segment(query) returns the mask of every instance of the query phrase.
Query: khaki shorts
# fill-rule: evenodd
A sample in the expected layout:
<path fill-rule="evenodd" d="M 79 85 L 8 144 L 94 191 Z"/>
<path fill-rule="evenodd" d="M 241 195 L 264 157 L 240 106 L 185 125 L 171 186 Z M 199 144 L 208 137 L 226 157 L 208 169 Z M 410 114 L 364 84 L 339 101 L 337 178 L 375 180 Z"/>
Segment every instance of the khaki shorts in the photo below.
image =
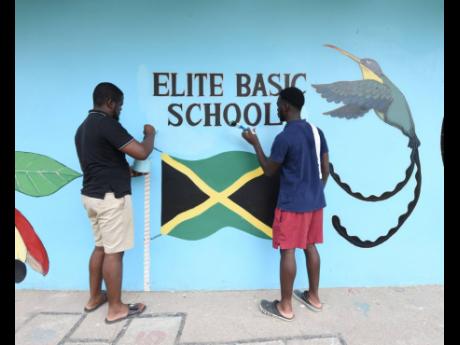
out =
<path fill-rule="evenodd" d="M 104 199 L 95 198 L 82 195 L 82 202 L 87 212 L 92 225 L 96 246 L 104 248 L 104 252 L 109 254 L 121 252 L 133 248 L 134 244 L 134 228 L 133 223 L 131 195 L 128 194 L 121 198 L 115 198 L 114 193 L 106 193 Z"/>

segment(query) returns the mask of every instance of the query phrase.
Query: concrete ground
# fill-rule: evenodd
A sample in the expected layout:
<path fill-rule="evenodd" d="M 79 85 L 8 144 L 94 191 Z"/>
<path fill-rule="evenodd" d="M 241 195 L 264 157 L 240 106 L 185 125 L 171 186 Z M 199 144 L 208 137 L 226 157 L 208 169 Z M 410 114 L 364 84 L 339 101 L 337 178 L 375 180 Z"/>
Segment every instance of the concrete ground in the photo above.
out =
<path fill-rule="evenodd" d="M 295 318 L 294 322 L 286 322 L 266 316 L 259 311 L 258 304 L 261 299 L 279 299 L 279 290 L 224 291 L 220 292 L 127 292 L 123 293 L 124 302 L 145 302 L 148 308 L 141 316 L 111 325 L 104 324 L 107 308 L 106 304 L 91 313 L 83 313 L 83 307 L 88 297 L 88 291 L 65 291 L 15 290 L 15 345 L 163 345 L 178 344 L 182 345 L 227 344 L 270 345 L 436 345 L 444 344 L 444 286 L 424 286 L 372 288 L 324 288 L 319 291 L 325 307 L 321 313 L 315 313 L 293 299 Z"/>

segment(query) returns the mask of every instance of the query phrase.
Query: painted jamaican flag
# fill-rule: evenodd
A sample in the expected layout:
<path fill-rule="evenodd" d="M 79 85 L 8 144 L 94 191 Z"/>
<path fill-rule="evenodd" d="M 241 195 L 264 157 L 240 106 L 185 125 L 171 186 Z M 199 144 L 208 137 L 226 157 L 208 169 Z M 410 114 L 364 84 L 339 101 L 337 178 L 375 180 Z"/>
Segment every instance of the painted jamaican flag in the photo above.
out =
<path fill-rule="evenodd" d="M 161 234 L 189 240 L 198 240 L 209 236 L 223 227 L 229 226 L 246 232 L 252 235 L 267 239 L 272 237 L 272 225 L 279 187 L 279 176 L 269 178 L 264 176 L 255 154 L 238 151 L 230 151 L 206 159 L 194 161 L 182 160 L 162 153 L 162 219 Z"/>

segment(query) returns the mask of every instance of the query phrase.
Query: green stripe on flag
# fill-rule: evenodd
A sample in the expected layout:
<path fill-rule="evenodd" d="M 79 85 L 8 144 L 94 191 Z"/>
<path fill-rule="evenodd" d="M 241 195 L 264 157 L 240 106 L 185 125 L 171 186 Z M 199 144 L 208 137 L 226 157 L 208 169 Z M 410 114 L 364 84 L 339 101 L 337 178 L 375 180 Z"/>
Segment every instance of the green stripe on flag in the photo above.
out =
<path fill-rule="evenodd" d="M 217 204 L 198 216 L 182 223 L 175 227 L 168 235 L 182 239 L 189 240 L 200 240 L 213 234 L 224 227 L 232 227 L 243 231 L 249 234 L 265 239 L 271 239 L 261 231 L 253 226 L 241 217 L 230 210 L 221 204 Z"/>
<path fill-rule="evenodd" d="M 248 172 L 257 168 L 259 165 L 256 155 L 252 153 L 241 151 L 231 151 L 222 153 L 207 159 L 193 161 L 180 159 L 173 157 L 171 157 L 185 165 L 195 172 L 199 177 L 211 187 L 218 192 L 222 191 L 243 175 Z"/>

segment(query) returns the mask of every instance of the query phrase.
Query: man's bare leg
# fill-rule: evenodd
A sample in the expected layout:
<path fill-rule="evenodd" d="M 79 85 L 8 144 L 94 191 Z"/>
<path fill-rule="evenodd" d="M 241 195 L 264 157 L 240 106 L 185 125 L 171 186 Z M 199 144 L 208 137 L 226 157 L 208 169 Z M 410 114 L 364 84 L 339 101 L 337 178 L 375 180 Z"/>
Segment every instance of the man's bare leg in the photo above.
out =
<path fill-rule="evenodd" d="M 278 309 L 283 316 L 290 318 L 293 316 L 292 301 L 293 284 L 295 279 L 296 272 L 295 249 L 281 249 L 280 270 L 281 296 L 281 300 L 278 305 Z"/>
<path fill-rule="evenodd" d="M 127 304 L 123 304 L 121 300 L 122 273 L 123 267 L 123 252 L 119 252 L 121 253 L 105 254 L 105 257 L 103 267 L 103 275 L 107 288 L 108 301 L 109 305 L 107 317 L 108 322 L 124 317 L 128 315 L 129 309 Z M 140 304 L 141 309 L 145 308 L 145 304 Z"/>
<path fill-rule="evenodd" d="M 319 288 L 320 266 L 320 257 L 315 245 L 316 244 L 309 244 L 304 252 L 305 253 L 307 269 L 309 283 L 308 298 L 311 303 L 316 307 L 321 308 L 321 304 L 318 292 Z"/>
<path fill-rule="evenodd" d="M 86 304 L 85 308 L 90 310 L 94 308 L 103 302 L 107 297 L 101 293 L 102 277 L 103 279 L 102 271 L 105 253 L 103 247 L 95 246 L 89 261 L 90 298 Z"/>

